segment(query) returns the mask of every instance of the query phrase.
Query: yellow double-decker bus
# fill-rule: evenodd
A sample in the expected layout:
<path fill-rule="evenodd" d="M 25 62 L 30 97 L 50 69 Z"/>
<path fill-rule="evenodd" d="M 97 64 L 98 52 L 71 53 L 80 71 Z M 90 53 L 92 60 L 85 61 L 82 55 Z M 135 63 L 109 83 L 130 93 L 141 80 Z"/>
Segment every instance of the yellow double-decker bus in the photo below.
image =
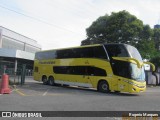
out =
<path fill-rule="evenodd" d="M 126 92 L 132 93 L 137 92 L 141 92 L 145 91 L 146 87 L 145 75 L 143 63 L 141 56 L 136 48 L 132 46 L 125 44 L 100 44 L 96 45 L 93 45 L 76 47 L 52 50 L 42 51 L 35 53 L 34 70 L 34 80 L 41 81 L 45 84 L 53 85 L 58 84 L 73 86 L 89 87 L 94 88 L 101 92 L 107 92 L 111 91 Z M 152 63 L 153 68 L 154 70 L 154 66 Z"/>

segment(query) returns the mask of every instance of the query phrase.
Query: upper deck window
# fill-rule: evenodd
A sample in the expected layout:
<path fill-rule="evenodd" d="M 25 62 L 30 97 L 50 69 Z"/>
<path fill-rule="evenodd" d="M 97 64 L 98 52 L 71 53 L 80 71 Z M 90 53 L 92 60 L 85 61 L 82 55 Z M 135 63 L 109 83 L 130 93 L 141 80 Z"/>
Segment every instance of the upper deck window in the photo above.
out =
<path fill-rule="evenodd" d="M 50 59 L 54 59 L 58 56 L 57 55 L 56 51 L 46 51 L 42 52 L 37 52 L 35 55 L 35 59 L 39 60 Z"/>
<path fill-rule="evenodd" d="M 105 46 L 105 47 L 107 51 L 110 58 L 115 57 L 130 57 L 127 51 L 127 50 L 124 45 L 118 44 L 108 44 L 106 45 Z"/>
<path fill-rule="evenodd" d="M 75 58 L 94 58 L 107 59 L 107 56 L 103 47 L 104 46 L 95 46 L 91 47 L 77 48 L 66 49 L 58 50 L 45 51 L 41 52 L 37 52 L 35 56 L 35 59 L 41 60 L 54 59 L 60 59 Z"/>
<path fill-rule="evenodd" d="M 141 55 L 140 54 L 138 50 L 134 47 L 130 45 L 124 44 L 106 44 L 105 47 L 107 51 L 110 58 L 115 57 L 129 57 L 134 58 L 138 60 L 142 61 Z"/>

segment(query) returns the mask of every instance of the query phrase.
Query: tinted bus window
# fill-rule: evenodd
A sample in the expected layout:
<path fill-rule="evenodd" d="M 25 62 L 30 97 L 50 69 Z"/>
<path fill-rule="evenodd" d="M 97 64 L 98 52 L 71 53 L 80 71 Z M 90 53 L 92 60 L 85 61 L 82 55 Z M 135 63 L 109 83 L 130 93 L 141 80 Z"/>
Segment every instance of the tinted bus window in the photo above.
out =
<path fill-rule="evenodd" d="M 88 75 L 95 76 L 107 76 L 107 74 L 105 70 L 100 68 L 90 66 L 88 67 L 87 68 Z"/>
<path fill-rule="evenodd" d="M 105 76 L 107 75 L 105 70 L 103 69 L 91 66 L 54 66 L 53 68 L 53 72 L 57 74 L 65 74 L 78 75 L 82 75 L 97 76 Z"/>
<path fill-rule="evenodd" d="M 72 58 L 73 56 L 72 57 L 73 54 L 72 49 L 66 49 L 64 50 L 57 50 L 57 58 L 59 59 Z"/>
<path fill-rule="evenodd" d="M 130 69 L 130 63 L 123 61 L 114 60 L 113 59 L 112 64 L 113 73 L 118 76 L 129 78 L 131 78 Z"/>
<path fill-rule="evenodd" d="M 76 58 L 93 58 L 94 57 L 93 52 L 93 47 L 87 47 L 85 48 L 77 48 L 73 49 L 73 56 Z"/>
<path fill-rule="evenodd" d="M 75 58 L 94 58 L 107 59 L 107 56 L 103 47 L 104 46 L 94 46 L 94 47 L 78 48 L 68 49 L 60 50 L 48 51 L 40 52 L 36 53 L 35 58 L 36 59 L 40 60 L 49 59 L 60 59 Z"/>
<path fill-rule="evenodd" d="M 116 45 L 110 44 L 109 45 L 105 45 L 105 47 L 107 51 L 110 58 L 113 57 L 129 57 L 129 55 L 126 49 L 123 45 L 119 44 L 114 44 Z"/>
<path fill-rule="evenodd" d="M 96 58 L 107 59 L 107 56 L 105 51 L 103 47 L 104 46 L 97 46 L 95 47 L 94 48 L 94 57 Z"/>
<path fill-rule="evenodd" d="M 56 51 L 46 51 L 44 52 L 37 52 L 35 55 L 35 59 L 40 60 L 49 59 L 53 59 L 57 57 Z"/>
<path fill-rule="evenodd" d="M 46 59 L 53 59 L 57 57 L 56 52 L 57 51 L 47 51 L 42 54 L 44 55 L 43 58 Z"/>
<path fill-rule="evenodd" d="M 57 53 L 57 57 L 58 59 L 73 58 L 93 58 L 93 47 L 90 47 L 86 48 L 78 48 L 72 49 L 58 50 Z"/>

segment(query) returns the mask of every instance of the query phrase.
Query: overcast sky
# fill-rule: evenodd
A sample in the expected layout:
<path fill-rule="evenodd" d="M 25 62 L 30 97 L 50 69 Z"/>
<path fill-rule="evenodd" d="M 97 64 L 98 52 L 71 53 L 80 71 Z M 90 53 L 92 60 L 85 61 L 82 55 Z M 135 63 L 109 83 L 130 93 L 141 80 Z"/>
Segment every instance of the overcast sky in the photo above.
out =
<path fill-rule="evenodd" d="M 160 0 L 0 0 L 0 25 L 7 28 L 24 35 L 37 41 L 41 45 L 43 50 L 49 49 L 62 48 L 74 46 L 79 46 L 82 40 L 86 39 L 86 28 L 90 26 L 94 20 L 95 21 L 99 17 L 106 14 L 111 14 L 111 12 L 117 12 L 123 10 L 125 10 L 136 16 L 138 19 L 142 20 L 144 24 L 149 24 L 152 29 L 154 25 L 160 23 Z"/>

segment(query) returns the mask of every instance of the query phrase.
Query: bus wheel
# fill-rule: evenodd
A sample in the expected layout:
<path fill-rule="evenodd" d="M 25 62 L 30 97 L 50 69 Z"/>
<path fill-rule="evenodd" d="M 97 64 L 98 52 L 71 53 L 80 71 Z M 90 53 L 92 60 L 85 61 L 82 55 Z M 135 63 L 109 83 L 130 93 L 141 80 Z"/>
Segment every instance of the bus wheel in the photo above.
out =
<path fill-rule="evenodd" d="M 111 90 L 109 90 L 109 86 L 107 82 L 105 81 L 100 81 L 98 85 L 98 91 L 105 93 L 107 93 Z"/>
<path fill-rule="evenodd" d="M 46 85 L 48 84 L 48 81 L 46 76 L 43 76 L 42 79 L 43 84 Z"/>
<path fill-rule="evenodd" d="M 49 85 L 53 86 L 55 83 L 54 82 L 54 78 L 53 77 L 49 77 Z"/>

